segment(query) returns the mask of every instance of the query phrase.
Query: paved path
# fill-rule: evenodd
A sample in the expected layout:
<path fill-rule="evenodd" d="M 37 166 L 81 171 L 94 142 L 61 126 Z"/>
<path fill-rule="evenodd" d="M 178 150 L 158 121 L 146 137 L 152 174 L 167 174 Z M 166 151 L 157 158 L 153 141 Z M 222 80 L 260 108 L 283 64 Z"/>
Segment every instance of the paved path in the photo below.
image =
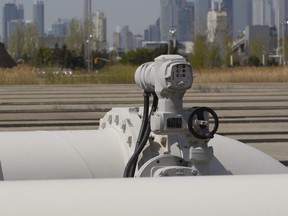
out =
<path fill-rule="evenodd" d="M 109 110 L 113 107 L 138 107 L 142 105 L 142 91 L 135 85 L 55 85 L 51 86 L 0 86 L 0 131 L 54 130 L 87 129 L 97 129 L 100 118 Z M 208 106 L 214 109 L 220 117 L 220 127 L 218 133 L 227 136 L 234 138 L 253 146 L 267 153 L 281 161 L 288 161 L 288 84 L 271 84 L 266 83 L 262 84 L 196 84 L 185 96 L 185 107 L 202 106 Z"/>

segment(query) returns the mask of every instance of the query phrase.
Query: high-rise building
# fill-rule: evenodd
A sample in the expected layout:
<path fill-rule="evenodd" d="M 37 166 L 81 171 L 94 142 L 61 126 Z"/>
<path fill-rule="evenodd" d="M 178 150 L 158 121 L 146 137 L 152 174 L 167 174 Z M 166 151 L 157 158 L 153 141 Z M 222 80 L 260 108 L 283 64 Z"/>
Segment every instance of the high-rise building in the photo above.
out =
<path fill-rule="evenodd" d="M 245 28 L 246 27 L 252 25 L 252 5 L 253 1 L 249 0 L 233 0 L 233 36 L 234 38 L 242 34 Z"/>
<path fill-rule="evenodd" d="M 144 35 L 144 41 L 156 41 L 156 42 L 160 41 L 160 19 L 157 19 L 156 23 L 152 25 L 148 25 L 150 26 L 146 29 L 145 28 Z"/>
<path fill-rule="evenodd" d="M 96 49 L 103 50 L 105 50 L 107 47 L 107 21 L 105 15 L 103 11 L 98 10 L 93 18 L 93 23 L 95 24 L 95 28 L 94 37 L 96 41 Z"/>
<path fill-rule="evenodd" d="M 24 20 L 24 8 L 23 4 L 19 4 L 21 5 L 18 5 L 18 10 L 17 13 L 18 11 L 17 19 L 22 20 Z"/>
<path fill-rule="evenodd" d="M 194 33 L 196 38 L 198 34 L 199 35 L 204 35 L 206 34 L 207 26 L 207 15 L 211 8 L 211 0 L 195 0 L 195 20 Z"/>
<path fill-rule="evenodd" d="M 24 29 L 26 25 L 25 20 L 21 19 L 22 20 L 18 19 L 17 20 L 13 20 L 9 21 L 7 26 L 8 28 L 7 27 L 8 36 L 10 36 L 18 29 Z"/>
<path fill-rule="evenodd" d="M 180 8 L 183 8 L 186 3 L 186 0 L 161 0 L 160 3 L 160 11 L 161 9 L 160 18 L 160 31 L 161 39 L 162 41 L 166 41 L 170 40 L 170 30 L 174 29 L 178 30 L 179 24 L 178 19 L 179 21 L 179 14 Z"/>
<path fill-rule="evenodd" d="M 281 24 L 283 22 L 288 18 L 288 11 L 286 10 L 288 6 L 288 4 L 287 0 L 273 0 L 273 8 L 275 12 L 275 20 L 276 26 L 279 22 Z"/>
<path fill-rule="evenodd" d="M 194 15 L 194 5 L 192 2 L 188 2 L 185 0 L 161 0 L 160 3 L 161 12 L 160 17 L 160 30 L 161 40 L 164 41 L 172 40 L 170 31 L 172 30 L 176 30 L 177 34 L 177 40 L 182 41 L 192 41 L 193 37 L 192 34 Z"/>
<path fill-rule="evenodd" d="M 84 0 L 84 15 L 83 13 L 84 19 L 87 19 L 91 17 L 92 15 L 92 5 L 91 0 Z"/>
<path fill-rule="evenodd" d="M 70 20 L 62 19 L 58 19 L 58 21 L 53 24 L 52 25 L 52 29 L 50 34 L 56 37 L 65 37 L 69 34 L 69 30 Z"/>
<path fill-rule="evenodd" d="M 227 35 L 228 31 L 228 20 L 227 11 L 219 8 L 216 10 L 212 10 L 208 12 L 207 23 L 207 38 L 208 42 L 212 43 L 216 43 L 221 44 L 225 39 Z"/>
<path fill-rule="evenodd" d="M 280 37 L 280 36 L 282 32 L 282 28 L 284 29 L 285 25 L 286 26 L 285 22 L 286 23 L 288 16 L 288 12 L 286 10 L 287 6 L 288 8 L 288 4 L 287 0 L 273 0 L 273 9 L 275 13 L 275 25 L 277 29 L 278 36 Z"/>
<path fill-rule="evenodd" d="M 135 49 L 142 48 L 143 36 L 139 34 L 138 34 L 134 36 L 134 47 Z"/>
<path fill-rule="evenodd" d="M 275 11 L 273 5 L 273 0 L 254 0 L 253 3 L 253 25 L 262 25 L 275 26 Z"/>
<path fill-rule="evenodd" d="M 39 36 L 43 36 L 45 32 L 45 28 L 44 21 L 45 23 L 44 10 L 44 2 L 39 0 L 38 0 L 34 2 L 33 7 L 33 21 L 36 25 L 38 29 Z"/>
<path fill-rule="evenodd" d="M 192 41 L 194 38 L 194 23 L 195 11 L 195 7 L 194 2 L 187 2 L 185 6 L 181 8 L 180 8 L 179 12 L 178 21 L 178 35 L 177 39 L 182 42 L 187 41 Z"/>
<path fill-rule="evenodd" d="M 8 41 L 9 35 L 13 32 L 9 31 L 8 30 L 8 26 L 10 21 L 15 20 L 23 20 L 24 18 L 24 12 L 23 5 L 19 5 L 19 7 L 14 3 L 8 3 L 4 5 L 3 10 L 3 31 L 3 42 L 5 43 Z M 10 29 L 11 31 L 11 28 Z"/>
<path fill-rule="evenodd" d="M 233 36 L 233 27 L 234 23 L 233 12 L 233 0 L 223 0 L 222 2 L 222 6 L 224 10 L 225 9 L 227 13 L 228 23 L 228 34 L 229 36 Z"/>
<path fill-rule="evenodd" d="M 134 43 L 133 38 L 134 38 L 133 33 L 129 30 L 129 26 L 125 26 L 121 27 L 122 26 L 117 26 L 116 28 L 116 32 L 114 32 L 113 37 L 113 47 L 120 50 L 125 51 L 126 51 L 130 50 L 134 48 L 133 43 Z"/>

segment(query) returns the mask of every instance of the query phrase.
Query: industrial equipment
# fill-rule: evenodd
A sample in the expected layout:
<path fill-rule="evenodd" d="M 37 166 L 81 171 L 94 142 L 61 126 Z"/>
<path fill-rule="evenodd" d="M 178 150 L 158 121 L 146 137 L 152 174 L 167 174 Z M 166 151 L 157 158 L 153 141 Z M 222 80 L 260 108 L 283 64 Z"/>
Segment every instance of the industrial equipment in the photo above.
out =
<path fill-rule="evenodd" d="M 216 134 L 219 124 L 218 116 L 212 108 L 195 106 L 184 110 L 183 98 L 186 91 L 192 87 L 195 75 L 192 66 L 180 55 L 163 55 L 148 63 L 141 65 L 135 73 L 135 81 L 143 90 L 143 107 L 114 108 L 101 119 L 99 129 L 86 131 L 6 132 L 0 133 L 0 178 L 5 181 L 0 184 L 1 194 L 11 194 L 0 199 L 7 207 L 0 208 L 6 215 L 17 215 L 23 211 L 27 215 L 65 215 L 94 215 L 99 208 L 101 215 L 153 215 L 169 215 L 195 213 L 195 215 L 250 215 L 248 207 L 253 211 L 251 215 L 262 215 L 280 206 L 276 215 L 288 215 L 288 210 L 285 209 L 283 191 L 287 194 L 288 189 L 283 187 L 287 177 L 288 169 L 273 158 L 243 143 Z M 116 211 L 109 209 L 109 200 L 115 204 Z M 260 206 L 255 203 L 256 197 L 263 202 Z M 136 213 L 141 207 L 151 210 Z M 29 201 L 39 207 L 29 208 Z M 10 206 L 15 199 L 16 210 Z M 169 178 L 140 178 L 142 177 L 173 177 Z M 135 179 L 122 179 L 131 176 Z M 166 202 L 167 196 L 172 196 Z M 58 207 L 56 201 L 60 202 Z"/>

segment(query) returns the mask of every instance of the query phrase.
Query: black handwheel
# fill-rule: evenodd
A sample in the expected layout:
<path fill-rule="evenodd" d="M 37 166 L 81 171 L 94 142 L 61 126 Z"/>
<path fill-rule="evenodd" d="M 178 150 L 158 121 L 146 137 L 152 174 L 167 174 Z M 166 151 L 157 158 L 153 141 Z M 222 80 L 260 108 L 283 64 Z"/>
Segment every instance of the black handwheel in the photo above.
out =
<path fill-rule="evenodd" d="M 217 131 L 219 126 L 219 120 L 217 115 L 213 109 L 206 107 L 198 107 L 200 108 L 196 108 L 191 114 L 188 120 L 188 126 L 189 130 L 194 137 L 201 139 L 209 139 L 213 138 Z M 211 114 L 214 120 L 214 126 L 212 131 L 209 130 L 209 121 L 206 121 L 204 117 L 204 113 L 206 112 L 210 114 Z"/>

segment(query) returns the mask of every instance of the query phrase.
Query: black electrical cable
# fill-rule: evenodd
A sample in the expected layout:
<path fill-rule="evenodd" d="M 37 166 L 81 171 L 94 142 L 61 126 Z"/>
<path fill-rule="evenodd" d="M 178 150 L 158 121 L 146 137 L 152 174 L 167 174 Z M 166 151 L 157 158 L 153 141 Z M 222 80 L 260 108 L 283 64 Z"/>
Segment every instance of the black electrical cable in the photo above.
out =
<path fill-rule="evenodd" d="M 149 119 L 154 111 L 155 112 L 156 112 L 158 105 L 158 97 L 156 93 L 155 92 L 151 93 L 153 94 L 153 102 L 150 114 Z"/>
<path fill-rule="evenodd" d="M 138 147 L 134 153 L 129 161 L 130 162 L 131 160 L 131 165 L 128 167 L 130 168 L 129 171 L 125 177 L 134 177 L 136 168 L 137 166 L 138 158 L 140 154 L 143 150 L 147 142 L 150 135 L 151 130 L 150 129 L 150 123 L 148 123 L 147 127 L 144 134 L 143 138 L 140 143 Z"/>
<path fill-rule="evenodd" d="M 142 124 L 139 134 L 134 153 L 128 162 L 125 168 L 123 177 L 134 177 L 136 168 L 137 166 L 138 158 L 140 154 L 143 150 L 149 138 L 151 132 L 150 125 L 150 120 L 152 113 L 156 111 L 158 104 L 158 99 L 157 95 L 153 92 L 153 102 L 151 110 L 149 115 L 149 99 L 150 93 L 146 93 L 148 92 L 144 93 L 144 106 Z M 148 98 L 148 102 L 147 100 L 147 96 L 149 94 Z"/>
<path fill-rule="evenodd" d="M 144 99 L 144 105 L 142 118 L 142 122 L 138 137 L 135 148 L 135 149 L 134 153 L 135 152 L 139 145 L 144 135 L 145 131 L 146 128 L 149 121 L 149 100 L 151 93 L 149 92 L 144 91 L 143 95 Z"/>
<path fill-rule="evenodd" d="M 144 136 L 141 140 L 139 145 L 135 152 L 133 160 L 133 163 L 131 167 L 129 177 L 134 177 L 135 175 L 135 171 L 137 166 L 138 158 L 140 154 L 143 150 L 149 138 L 151 131 L 150 125 L 150 121 L 152 113 L 156 111 L 157 110 L 158 102 L 158 98 L 156 94 L 157 93 L 153 93 L 153 102 L 149 116 L 148 120 L 148 124 L 145 131 Z"/>
<path fill-rule="evenodd" d="M 125 168 L 123 177 L 130 177 L 131 174 L 130 173 L 135 159 L 134 157 L 136 156 L 136 152 L 145 133 L 149 120 L 149 104 L 150 92 L 148 92 L 144 91 L 143 95 L 144 99 L 144 105 L 142 118 L 142 122 L 141 127 L 139 132 L 137 141 L 135 145 L 135 149 L 133 154 L 131 158 L 129 160 Z"/>

